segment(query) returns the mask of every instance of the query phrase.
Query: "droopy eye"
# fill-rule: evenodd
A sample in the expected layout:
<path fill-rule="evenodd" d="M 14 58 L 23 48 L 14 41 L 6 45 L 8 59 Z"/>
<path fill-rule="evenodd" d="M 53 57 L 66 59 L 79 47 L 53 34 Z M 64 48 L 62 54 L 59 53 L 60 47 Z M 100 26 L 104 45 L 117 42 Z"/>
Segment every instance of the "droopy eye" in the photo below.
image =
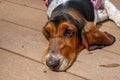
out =
<path fill-rule="evenodd" d="M 73 31 L 69 29 L 65 29 L 64 33 L 64 37 L 69 38 L 71 38 L 74 33 Z"/>

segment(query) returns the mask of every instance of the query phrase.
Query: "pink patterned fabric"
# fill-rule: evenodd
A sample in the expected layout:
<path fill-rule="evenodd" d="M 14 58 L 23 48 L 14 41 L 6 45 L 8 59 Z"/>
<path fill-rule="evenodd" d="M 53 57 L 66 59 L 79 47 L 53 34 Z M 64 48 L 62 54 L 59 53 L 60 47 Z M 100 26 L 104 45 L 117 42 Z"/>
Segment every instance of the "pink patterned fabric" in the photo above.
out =
<path fill-rule="evenodd" d="M 95 0 L 91 0 L 91 3 L 95 2 L 93 1 Z"/>
<path fill-rule="evenodd" d="M 97 10 L 100 8 L 100 7 L 102 3 L 102 0 L 91 0 L 91 2 L 93 5 L 96 11 Z"/>
<path fill-rule="evenodd" d="M 45 0 L 45 5 L 48 6 L 48 0 Z"/>

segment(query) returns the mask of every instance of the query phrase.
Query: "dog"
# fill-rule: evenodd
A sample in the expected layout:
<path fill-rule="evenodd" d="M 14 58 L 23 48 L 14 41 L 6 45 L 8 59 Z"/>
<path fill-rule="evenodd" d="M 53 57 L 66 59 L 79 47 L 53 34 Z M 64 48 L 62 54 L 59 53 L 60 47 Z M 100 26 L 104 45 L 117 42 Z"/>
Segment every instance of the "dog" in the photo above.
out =
<path fill-rule="evenodd" d="M 46 0 L 46 4 L 48 8 L 47 12 L 48 20 L 44 27 L 42 31 L 44 35 L 49 42 L 48 48 L 44 51 L 44 53 L 42 57 L 42 59 L 45 65 L 49 68 L 54 71 L 66 71 L 73 63 L 76 58 L 77 54 L 82 50 L 86 48 L 88 50 L 102 49 L 103 47 L 112 45 L 115 41 L 115 37 L 110 34 L 106 32 L 102 32 L 96 27 L 96 23 L 103 20 L 108 19 L 108 16 L 112 13 L 107 12 L 107 15 L 102 13 L 101 15 L 101 9 L 99 12 L 98 9 L 104 4 L 105 9 L 108 10 L 109 8 L 109 4 L 106 3 L 110 3 L 111 4 L 109 0 L 103 0 L 105 1 L 99 0 Z M 119 27 L 119 21 L 117 22 L 116 20 L 116 22 Z M 113 20 L 114 20 L 111 16 L 110 18 Z M 98 3 L 99 6 L 95 5 Z M 100 13 L 99 15 L 95 13 Z M 115 8 L 116 10 L 118 9 L 116 8 Z M 99 16 L 102 15 L 104 16 Z M 97 1 L 99 2 L 96 2 Z"/>

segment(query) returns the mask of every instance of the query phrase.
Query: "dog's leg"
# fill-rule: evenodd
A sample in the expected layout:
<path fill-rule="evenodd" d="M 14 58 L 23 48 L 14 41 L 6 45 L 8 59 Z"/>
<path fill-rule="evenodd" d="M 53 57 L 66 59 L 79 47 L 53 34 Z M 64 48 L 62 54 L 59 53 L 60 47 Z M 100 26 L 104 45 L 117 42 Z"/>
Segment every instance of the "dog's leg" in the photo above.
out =
<path fill-rule="evenodd" d="M 97 23 L 100 22 L 101 22 L 108 19 L 108 14 L 106 10 L 104 9 L 100 9 L 96 12 L 97 14 Z"/>
<path fill-rule="evenodd" d="M 104 0 L 102 0 L 101 7 L 97 10 L 95 10 L 95 17 L 96 15 L 95 19 L 96 23 L 101 22 L 105 20 L 109 19 L 108 14 L 105 8 L 104 7 Z"/>
<path fill-rule="evenodd" d="M 109 19 L 113 20 L 116 24 L 116 25 L 120 27 L 120 10 L 117 9 L 114 4 L 111 3 L 110 0 L 105 0 L 104 5 L 104 7 L 107 11 L 109 18 Z"/>

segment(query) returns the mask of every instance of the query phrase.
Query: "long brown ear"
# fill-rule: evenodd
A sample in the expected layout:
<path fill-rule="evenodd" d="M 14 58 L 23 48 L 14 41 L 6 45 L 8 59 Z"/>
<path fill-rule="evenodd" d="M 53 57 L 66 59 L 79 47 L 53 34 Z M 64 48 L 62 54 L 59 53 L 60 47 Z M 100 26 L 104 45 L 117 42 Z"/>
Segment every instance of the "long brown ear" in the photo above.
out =
<path fill-rule="evenodd" d="M 48 28 L 47 30 L 45 25 L 42 30 L 42 32 L 46 39 L 49 40 L 50 36 L 51 38 L 49 30 Z"/>
<path fill-rule="evenodd" d="M 82 38 L 82 43 L 86 49 L 91 50 L 100 49 L 106 46 L 108 46 L 114 43 L 115 41 L 115 37 L 110 34 L 109 34 L 106 32 L 102 32 L 97 29 L 94 25 L 94 23 L 90 22 L 88 22 L 83 29 L 81 34 Z"/>

